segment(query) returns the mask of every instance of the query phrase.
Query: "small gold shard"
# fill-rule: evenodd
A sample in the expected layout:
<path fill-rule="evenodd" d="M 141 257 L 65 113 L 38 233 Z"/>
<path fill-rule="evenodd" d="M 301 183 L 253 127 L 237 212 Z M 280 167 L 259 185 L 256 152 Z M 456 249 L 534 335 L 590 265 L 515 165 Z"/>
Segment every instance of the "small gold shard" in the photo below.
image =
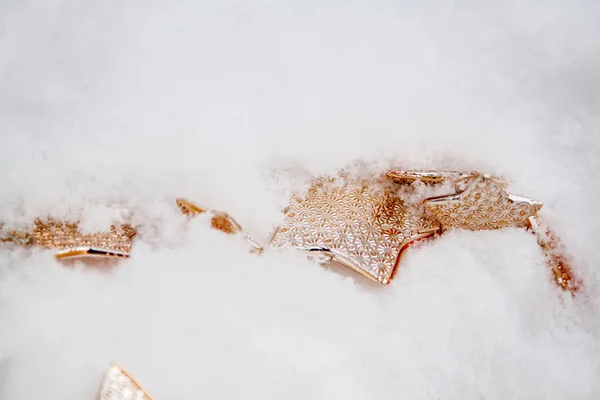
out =
<path fill-rule="evenodd" d="M 241 234 L 252 247 L 253 251 L 260 252 L 264 250 L 253 238 L 244 231 L 239 223 L 228 214 L 220 211 L 212 210 L 202 207 L 188 200 L 179 197 L 176 202 L 181 211 L 187 216 L 191 217 L 208 212 L 211 214 L 211 226 L 212 228 L 223 232 L 227 234 Z"/>

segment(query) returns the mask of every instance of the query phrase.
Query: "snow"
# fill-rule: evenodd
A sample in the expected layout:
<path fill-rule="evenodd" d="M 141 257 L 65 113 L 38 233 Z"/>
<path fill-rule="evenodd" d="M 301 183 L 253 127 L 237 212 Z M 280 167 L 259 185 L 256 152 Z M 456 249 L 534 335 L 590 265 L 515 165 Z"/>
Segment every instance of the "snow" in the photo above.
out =
<path fill-rule="evenodd" d="M 92 2 L 25 0 L 0 4 L 0 220 L 15 228 L 44 215 L 81 220 L 85 230 L 103 229 L 125 217 L 144 225 L 130 259 L 104 271 L 59 266 L 49 251 L 0 248 L 0 399 L 93 399 L 105 369 L 112 361 L 124 365 L 156 399 L 530 399 L 591 399 L 600 397 L 598 233 L 599 207 L 600 96 L 600 5 L 590 1 L 421 2 L 403 1 L 174 2 L 146 0 Z M 391 167 L 475 169 L 510 178 L 512 192 L 544 201 L 543 215 L 563 240 L 573 267 L 585 288 L 572 300 L 553 285 L 534 238 L 523 231 L 453 232 L 408 252 L 394 281 L 388 287 L 374 287 L 315 265 L 293 251 L 250 254 L 246 243 L 211 230 L 203 219 L 186 222 L 173 201 L 180 196 L 230 213 L 263 244 L 278 222 L 292 190 L 305 188 L 312 176 L 328 175 L 346 167 L 358 174 Z"/>

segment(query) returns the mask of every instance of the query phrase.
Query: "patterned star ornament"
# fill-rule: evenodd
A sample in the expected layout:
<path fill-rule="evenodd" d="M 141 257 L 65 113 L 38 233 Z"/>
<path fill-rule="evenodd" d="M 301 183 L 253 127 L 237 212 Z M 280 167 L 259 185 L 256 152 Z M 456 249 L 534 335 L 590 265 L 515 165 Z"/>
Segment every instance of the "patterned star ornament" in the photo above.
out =
<path fill-rule="evenodd" d="M 284 211 L 284 222 L 276 229 L 270 244 L 275 247 L 292 247 L 310 254 L 321 264 L 340 264 L 380 284 L 389 284 L 395 275 L 404 252 L 415 242 L 442 234 L 449 229 L 490 230 L 515 227 L 527 229 L 536 235 L 540 246 L 546 254 L 556 283 L 566 290 L 575 290 L 572 275 L 555 236 L 538 222 L 538 213 L 543 203 L 508 193 L 507 189 L 508 183 L 502 179 L 476 172 L 399 170 L 366 179 L 352 178 L 344 175 L 316 180 L 306 193 L 294 195 L 289 206 Z M 418 181 L 429 186 L 435 186 L 437 192 L 449 191 L 452 193 L 426 198 L 418 202 L 412 201 L 411 186 Z"/>
<path fill-rule="evenodd" d="M 489 230 L 513 227 L 524 228 L 536 236 L 538 244 L 544 253 L 555 282 L 563 289 L 573 294 L 579 290 L 581 282 L 573 278 L 573 274 L 565 256 L 563 247 L 555 234 L 541 222 L 538 213 L 542 207 L 542 203 L 520 196 L 508 193 L 506 180 L 476 172 L 432 171 L 421 171 L 417 170 L 399 171 L 392 170 L 387 173 L 387 177 L 397 183 L 406 185 L 419 181 L 428 185 L 438 185 L 450 181 L 453 185 L 455 191 L 451 194 L 427 198 L 422 202 L 428 215 L 440 223 L 440 233 L 453 228 L 472 230 Z"/>
<path fill-rule="evenodd" d="M 273 248 L 292 247 L 307 253 L 321 264 L 340 264 L 378 283 L 389 284 L 395 275 L 404 252 L 416 241 L 437 236 L 450 229 L 485 230 L 509 228 L 524 228 L 536 235 L 539 245 L 546 255 L 557 284 L 565 290 L 575 292 L 580 285 L 572 277 L 563 246 L 555 235 L 537 216 L 543 204 L 527 198 L 511 194 L 507 190 L 508 183 L 502 179 L 478 172 L 427 170 L 392 170 L 365 178 L 343 172 L 334 177 L 324 177 L 314 181 L 308 191 L 293 195 L 289 206 L 285 209 L 283 222 L 275 231 L 270 242 Z M 113 225 L 105 232 L 84 233 L 77 222 L 48 219 L 37 219 L 31 229 L 17 231 L 8 229 L 0 221 L 0 242 L 10 246 L 39 246 L 57 251 L 54 256 L 60 261 L 79 260 L 105 265 L 119 259 L 128 258 L 138 228 L 126 222 Z M 250 246 L 252 252 L 259 254 L 266 250 L 227 213 L 203 207 L 183 198 L 179 198 L 175 200 L 182 213 L 191 218 L 203 215 L 210 223 L 211 227 L 232 236 L 241 236 Z"/>
<path fill-rule="evenodd" d="M 509 227 L 526 227 L 531 217 L 535 217 L 542 206 L 542 203 L 523 197 L 507 193 L 507 183 L 501 179 L 482 174 L 470 174 L 461 178 L 454 183 L 458 191 L 453 194 L 429 198 L 423 201 L 426 210 L 434 216 L 441 224 L 443 228 L 458 228 L 470 230 L 491 230 Z"/>
<path fill-rule="evenodd" d="M 363 276 L 382 284 L 387 284 L 392 280 L 404 251 L 415 241 L 433 236 L 438 230 L 439 223 L 427 217 L 418 209 L 407 204 L 399 197 L 393 183 L 387 179 L 352 179 L 348 177 L 322 179 L 314 183 L 306 194 L 294 196 L 291 205 L 286 208 L 284 222 L 275 232 L 270 243 L 275 247 L 291 247 L 313 254 L 321 264 L 338 263 L 355 271 Z"/>

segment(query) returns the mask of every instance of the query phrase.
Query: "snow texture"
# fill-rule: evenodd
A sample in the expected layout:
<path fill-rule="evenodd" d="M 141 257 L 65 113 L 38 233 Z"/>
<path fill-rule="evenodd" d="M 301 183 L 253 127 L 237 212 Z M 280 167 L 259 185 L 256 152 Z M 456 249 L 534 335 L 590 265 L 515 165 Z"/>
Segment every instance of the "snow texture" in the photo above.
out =
<path fill-rule="evenodd" d="M 42 215 L 81 220 L 85 230 L 103 229 L 125 217 L 144 225 L 130 258 L 111 271 L 60 267 L 49 251 L 0 248 L 0 399 L 93 399 L 107 364 L 117 361 L 129 370 L 157 400 L 228 399 L 596 399 L 600 397 L 600 281 L 599 277 L 600 167 L 600 2 L 590 0 L 426 1 L 304 1 L 8 0 L 0 2 L 0 220 L 15 228 Z M 251 234 L 264 242 L 278 222 L 291 191 L 305 188 L 311 177 L 332 174 L 344 167 L 361 175 L 391 166 L 479 170 L 509 178 L 512 192 L 544 201 L 543 216 L 561 237 L 584 290 L 574 299 L 564 296 L 552 282 L 534 238 L 523 231 L 453 232 L 407 253 L 396 279 L 387 288 L 372 287 L 315 265 L 293 251 L 250 254 L 245 243 L 211 230 L 203 218 L 188 223 L 173 203 L 179 195 L 234 215 Z"/>

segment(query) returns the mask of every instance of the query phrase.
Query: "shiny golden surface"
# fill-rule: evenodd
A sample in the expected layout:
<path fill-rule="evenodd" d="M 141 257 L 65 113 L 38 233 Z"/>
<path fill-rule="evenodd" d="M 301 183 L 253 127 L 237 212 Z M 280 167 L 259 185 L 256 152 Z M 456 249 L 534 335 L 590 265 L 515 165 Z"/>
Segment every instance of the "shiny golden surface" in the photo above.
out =
<path fill-rule="evenodd" d="M 538 213 L 542 203 L 507 193 L 507 184 L 504 180 L 476 172 L 401 170 L 392 170 L 383 176 L 361 179 L 342 176 L 317 180 L 307 192 L 293 197 L 291 204 L 285 211 L 284 223 L 275 231 L 270 242 L 275 247 L 292 247 L 309 253 L 322 263 L 337 262 L 379 283 L 386 284 L 392 280 L 404 251 L 412 242 L 452 229 L 483 230 L 516 227 L 525 228 L 535 234 L 539 245 L 546 255 L 555 281 L 561 288 L 574 292 L 578 287 L 559 241 L 553 233 L 539 223 Z M 78 223 L 49 219 L 43 220 L 37 219 L 31 231 L 5 231 L 0 223 L 0 242 L 10 242 L 20 245 L 34 245 L 57 250 L 56 259 L 63 260 L 86 258 L 127 258 L 137 229 L 127 224 L 115 224 L 108 231 L 85 234 L 80 232 Z M 183 213 L 191 217 L 206 213 L 210 216 L 211 227 L 226 233 L 242 235 L 257 253 L 264 250 L 228 213 L 208 209 L 182 198 L 175 201 Z M 427 193 L 436 192 L 441 195 L 422 199 L 420 204 L 406 200 L 415 193 L 419 183 L 427 184 Z"/>
<path fill-rule="evenodd" d="M 525 228 L 536 235 L 538 243 L 546 256 L 548 265 L 551 270 L 555 281 L 562 289 L 575 292 L 579 285 L 575 283 L 571 269 L 556 237 L 549 229 L 541 226 L 538 219 L 538 212 L 542 207 L 542 203 L 508 193 L 505 180 L 475 172 L 462 173 L 451 171 L 389 171 L 386 176 L 399 184 L 411 184 L 418 180 L 428 184 L 452 183 L 454 190 L 451 194 L 424 199 L 423 203 L 429 215 L 439 221 L 443 230 L 454 228 L 473 230 L 483 230 L 516 227 Z"/>
<path fill-rule="evenodd" d="M 136 233 L 135 229 L 127 224 L 112 225 L 107 232 L 98 232 L 90 234 L 84 234 L 80 233 L 77 223 L 73 223 L 51 220 L 42 221 L 37 219 L 34 224 L 34 228 L 31 237 L 32 244 L 38 245 L 47 248 L 54 248 L 62 250 L 71 248 L 82 247 L 89 247 L 114 250 L 115 251 L 129 253 L 132 246 L 132 240 Z"/>
<path fill-rule="evenodd" d="M 397 183 L 402 184 L 411 184 L 418 180 L 427 184 L 438 184 L 450 179 L 455 179 L 463 173 L 452 171 L 422 170 L 391 170 L 386 173 L 386 177 Z"/>
<path fill-rule="evenodd" d="M 2 237 L 2 241 L 11 242 L 22 245 L 34 245 L 49 249 L 55 249 L 60 251 L 56 254 L 56 259 L 83 258 L 89 257 L 96 258 L 111 257 L 124 258 L 128 257 L 132 246 L 133 238 L 137 232 L 131 225 L 125 224 L 112 225 L 108 231 L 89 234 L 80 233 L 78 222 L 68 222 L 51 219 L 42 220 L 38 219 L 34 222 L 32 232 L 17 231 L 6 232 Z"/>
<path fill-rule="evenodd" d="M 224 232 L 230 234 L 236 233 L 237 229 L 233 224 L 226 216 L 222 215 L 216 215 L 211 218 L 211 225 L 213 228 Z"/>
<path fill-rule="evenodd" d="M 507 193 L 507 184 L 504 180 L 475 172 L 396 170 L 386 173 L 386 179 L 354 180 L 347 178 L 320 179 L 304 194 L 293 197 L 291 204 L 285 211 L 284 223 L 276 230 L 271 242 L 274 247 L 290 246 L 319 256 L 318 260 L 324 264 L 335 261 L 375 281 L 386 284 L 393 278 L 403 252 L 413 241 L 452 229 L 487 230 L 515 227 L 526 228 L 536 234 L 540 246 L 546 255 L 556 283 L 564 290 L 575 291 L 571 270 L 560 250 L 554 235 L 541 229 L 537 223 L 537 214 L 542 206 L 540 202 Z M 411 206 L 398 196 L 400 185 L 407 187 L 418 181 L 445 190 L 448 194 L 422 199 L 423 207 Z"/>
<path fill-rule="evenodd" d="M 258 252 L 262 252 L 264 249 L 249 235 L 244 231 L 239 223 L 228 214 L 223 212 L 207 209 L 196 204 L 184 198 L 179 198 L 175 200 L 182 213 L 190 217 L 209 212 L 211 216 L 211 226 L 212 228 L 228 234 L 241 234 L 252 247 L 253 251 Z"/>
<path fill-rule="evenodd" d="M 444 228 L 458 228 L 470 230 L 490 230 L 511 227 L 525 226 L 529 218 L 536 215 L 542 204 L 526 198 L 509 195 L 506 189 L 506 183 L 498 179 L 482 175 L 475 175 L 464 183 L 468 186 L 460 192 L 442 196 L 425 199 L 423 203 L 428 211 L 441 223 Z"/>
<path fill-rule="evenodd" d="M 192 216 L 198 214 L 200 214 L 206 212 L 206 209 L 203 208 L 193 203 L 192 202 L 182 198 L 178 198 L 177 200 L 176 198 L 176 203 L 180 209 L 185 215 Z"/>
<path fill-rule="evenodd" d="M 225 213 L 216 211 L 208 210 L 188 200 L 179 197 L 176 202 L 182 213 L 190 217 L 208 212 L 212 214 L 211 219 L 211 226 L 216 229 L 226 233 L 231 234 L 241 231 L 239 224 Z"/>
<path fill-rule="evenodd" d="M 415 240 L 431 236 L 438 230 L 438 224 L 425 216 L 417 208 L 409 207 L 397 196 L 393 186 L 381 178 L 354 181 L 346 178 L 317 181 L 306 194 L 294 197 L 291 204 L 285 212 L 285 221 L 276 231 L 271 242 L 275 247 L 291 246 L 301 250 L 326 254 L 332 259 L 375 281 L 386 284 L 392 279 L 404 250 Z"/>

